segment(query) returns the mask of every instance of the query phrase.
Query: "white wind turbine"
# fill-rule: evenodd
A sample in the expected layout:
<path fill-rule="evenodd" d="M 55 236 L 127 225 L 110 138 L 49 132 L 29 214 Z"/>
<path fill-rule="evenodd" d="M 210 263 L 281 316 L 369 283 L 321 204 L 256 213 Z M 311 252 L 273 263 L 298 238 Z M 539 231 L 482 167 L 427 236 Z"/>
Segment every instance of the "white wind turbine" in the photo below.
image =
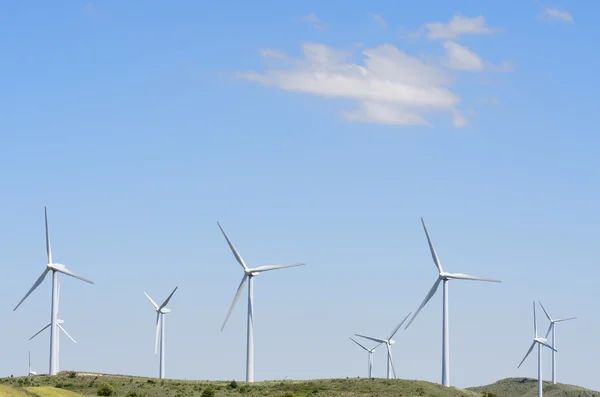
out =
<path fill-rule="evenodd" d="M 47 211 L 45 206 L 45 224 L 46 238 L 47 260 L 46 268 L 27 293 L 12 311 L 15 311 L 23 302 L 45 279 L 47 273 L 52 272 L 52 290 L 51 313 L 50 351 L 49 368 L 49 375 L 55 375 L 58 370 L 57 354 L 58 348 L 57 342 L 58 334 L 58 273 L 62 273 L 94 285 L 92 281 L 74 274 L 63 265 L 57 263 L 53 263 L 49 234 L 47 216 Z"/>
<path fill-rule="evenodd" d="M 56 370 L 58 373 L 60 366 L 60 351 L 59 346 L 60 338 L 57 334 L 56 343 Z M 60 319 L 57 319 L 57 325 L 60 330 L 75 343 L 76 342 L 72 337 L 65 329 L 62 325 L 64 321 Z M 29 340 L 32 340 L 34 338 L 46 329 L 50 327 L 52 323 L 49 323 L 30 338 Z M 58 283 L 57 300 L 56 299 L 57 309 L 57 317 L 59 312 L 58 308 L 60 300 L 60 283 Z"/>
<path fill-rule="evenodd" d="M 247 325 L 247 348 L 246 371 L 246 382 L 254 382 L 254 348 L 253 309 L 253 278 L 262 272 L 291 267 L 302 266 L 306 264 L 301 263 L 286 265 L 267 265 L 254 268 L 249 268 L 245 263 L 236 248 L 230 240 L 218 221 L 217 223 L 220 229 L 237 261 L 243 267 L 244 275 L 234 297 L 233 301 L 222 326 L 221 331 L 223 330 L 229 318 L 236 303 L 240 297 L 247 281 L 248 284 L 248 302 Z"/>
<path fill-rule="evenodd" d="M 538 301 L 550 323 L 549 327 L 545 336 L 546 340 L 551 330 L 552 332 L 552 347 L 556 349 L 555 328 L 555 324 L 561 322 L 577 319 L 577 317 L 573 317 L 553 320 L 549 315 L 542 303 Z M 552 383 L 556 385 L 556 367 L 555 352 L 553 349 L 552 354 Z"/>
<path fill-rule="evenodd" d="M 537 327 L 535 305 L 535 301 L 533 302 L 534 336 L 533 341 L 530 347 L 525 356 L 521 362 L 518 367 L 519 368 L 528 356 L 532 351 L 536 344 L 538 345 L 538 397 L 542 397 L 543 395 L 542 365 L 542 347 L 544 346 L 554 351 L 556 351 L 553 347 L 547 344 L 546 338 L 539 338 L 537 335 Z"/>
<path fill-rule="evenodd" d="M 160 331 L 160 346 L 159 369 L 159 378 L 164 379 L 165 375 L 165 320 L 164 315 L 171 312 L 170 308 L 166 308 L 166 306 L 175 292 L 179 288 L 175 286 L 175 288 L 163 303 L 159 307 L 145 291 L 144 293 L 150 301 L 154 307 L 157 313 L 156 322 L 155 349 L 155 354 L 157 354 L 158 349 L 159 333 Z"/>
<path fill-rule="evenodd" d="M 363 349 L 368 352 L 368 378 L 372 378 L 373 360 L 372 356 L 375 350 L 381 343 L 378 344 L 374 347 L 370 349 L 361 344 L 354 339 L 350 337 L 351 340 Z"/>
<path fill-rule="evenodd" d="M 33 371 L 32 372 L 31 362 L 31 358 L 30 351 L 28 351 L 28 376 L 35 375 L 37 375 L 37 372 Z"/>
<path fill-rule="evenodd" d="M 382 339 L 363 335 L 355 334 L 357 336 L 377 342 L 380 344 L 385 344 L 387 351 L 387 378 L 391 380 L 392 371 L 395 379 L 396 375 L 395 368 L 393 362 L 391 347 L 395 342 L 393 338 L 399 329 L 409 317 L 411 313 L 409 313 L 399 325 L 395 328 L 387 339 Z"/>
<path fill-rule="evenodd" d="M 450 386 L 449 375 L 450 370 L 449 357 L 449 339 L 448 316 L 448 281 L 453 279 L 482 281 L 493 282 L 502 282 L 499 280 L 472 276 L 465 274 L 444 272 L 422 217 L 421 220 L 426 235 L 433 260 L 439 273 L 438 278 L 435 282 L 423 301 L 405 328 L 408 328 L 422 309 L 435 294 L 441 282 L 443 282 L 443 321 L 442 358 L 442 385 L 446 386 Z"/>

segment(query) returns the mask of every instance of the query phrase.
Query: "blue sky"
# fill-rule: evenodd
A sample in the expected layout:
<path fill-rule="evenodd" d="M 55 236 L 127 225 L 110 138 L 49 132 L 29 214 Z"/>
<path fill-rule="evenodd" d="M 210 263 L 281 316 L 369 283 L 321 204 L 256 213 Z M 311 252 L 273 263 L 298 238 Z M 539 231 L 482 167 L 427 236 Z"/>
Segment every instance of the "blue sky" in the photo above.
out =
<path fill-rule="evenodd" d="M 578 320 L 558 326 L 558 381 L 600 389 L 595 370 L 600 345 L 581 341 L 599 327 L 595 280 L 599 274 L 592 248 L 596 245 L 599 190 L 594 88 L 600 60 L 592 50 L 600 31 L 593 18 L 600 10 L 599 4 L 563 1 L 557 3 L 453 1 L 450 5 L 426 0 L 402 9 L 396 1 L 371 1 L 362 5 L 338 1 L 275 2 L 131 2 L 109 1 L 50 3 L 11 2 L 2 5 L 0 16 L 0 137 L 2 180 L 0 231 L 4 272 L 0 296 L 4 309 L 0 367 L 0 376 L 26 374 L 28 349 L 36 371 L 48 371 L 48 334 L 29 343 L 28 338 L 49 321 L 50 285 L 49 279 L 15 312 L 11 311 L 45 267 L 43 206 L 48 205 L 54 260 L 97 282 L 92 286 L 62 276 L 60 316 L 78 344 L 61 339 L 61 369 L 157 376 L 159 359 L 154 354 L 154 312 L 143 291 L 160 301 L 178 284 L 167 321 L 167 377 L 194 379 L 244 379 L 245 329 L 244 303 L 237 306 L 224 332 L 219 331 L 242 274 L 216 224 L 218 219 L 250 265 L 305 261 L 308 266 L 263 274 L 255 282 L 256 379 L 353 377 L 366 375 L 366 355 L 347 338 L 356 332 L 384 336 L 423 300 L 436 275 L 419 218 L 424 217 L 445 269 L 504 280 L 501 284 L 452 281 L 450 288 L 451 384 L 463 387 L 489 383 L 507 376 L 536 376 L 534 357 L 516 369 L 532 338 L 531 300 L 539 298 L 554 317 L 579 316 Z M 436 295 L 409 329 L 398 333 L 394 354 L 398 377 L 440 382 L 441 295 Z M 384 350 L 375 352 L 375 376 L 385 376 Z M 549 379 L 549 353 L 545 353 L 545 379 Z M 539 328 L 548 327 L 540 314 Z"/>

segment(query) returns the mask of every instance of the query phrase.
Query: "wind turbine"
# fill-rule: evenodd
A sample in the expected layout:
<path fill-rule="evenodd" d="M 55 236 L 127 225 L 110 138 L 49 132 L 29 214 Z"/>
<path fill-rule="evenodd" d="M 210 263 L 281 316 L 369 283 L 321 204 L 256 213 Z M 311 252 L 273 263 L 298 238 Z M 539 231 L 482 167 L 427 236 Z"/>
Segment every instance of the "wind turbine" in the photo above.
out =
<path fill-rule="evenodd" d="M 30 351 L 28 351 L 28 363 L 29 361 L 28 368 L 28 376 L 35 375 L 37 375 L 37 372 L 33 371 L 32 372 L 31 365 L 31 358 Z"/>
<path fill-rule="evenodd" d="M 59 364 L 60 356 L 59 343 L 60 339 L 57 334 L 56 343 L 56 371 L 59 372 Z M 60 319 L 57 319 L 57 325 L 60 330 L 75 343 L 77 343 L 65 329 L 62 325 L 64 321 Z M 50 327 L 52 323 L 49 323 L 30 338 L 29 340 L 31 340 L 46 329 Z M 58 315 L 58 309 L 60 298 L 60 283 L 58 283 L 57 300 L 56 302 L 57 306 L 57 317 Z"/>
<path fill-rule="evenodd" d="M 350 337 L 351 340 L 363 349 L 368 352 L 368 377 L 372 379 L 373 360 L 372 356 L 374 352 L 376 347 L 378 347 L 381 343 L 370 349 L 361 344 L 354 339 Z"/>
<path fill-rule="evenodd" d="M 222 326 L 221 331 L 223 330 L 229 318 L 236 303 L 240 297 L 246 283 L 248 284 L 248 302 L 247 325 L 247 348 L 246 371 L 246 382 L 250 383 L 254 381 L 254 347 L 253 308 L 253 279 L 262 272 L 305 265 L 304 263 L 300 263 L 287 265 L 266 265 L 253 268 L 249 268 L 246 264 L 236 248 L 230 240 L 218 221 L 217 223 L 220 229 L 237 261 L 243 267 L 244 275 L 234 297 L 233 301 Z"/>
<path fill-rule="evenodd" d="M 423 301 L 405 328 L 408 328 L 422 309 L 435 294 L 441 282 L 443 282 L 443 317 L 442 362 L 442 385 L 450 387 L 449 374 L 450 370 L 449 357 L 449 340 L 448 317 L 448 281 L 453 279 L 482 281 L 493 282 L 502 282 L 499 280 L 471 276 L 466 274 L 458 273 L 452 273 L 444 272 L 422 217 L 421 220 L 427 239 L 433 260 L 439 273 L 438 278 L 435 282 Z"/>
<path fill-rule="evenodd" d="M 73 273 L 63 264 L 53 263 L 49 233 L 46 206 L 45 208 L 45 224 L 46 238 L 47 260 L 46 268 L 27 293 L 12 311 L 15 311 L 25 300 L 45 279 L 47 273 L 52 272 L 52 289 L 51 312 L 50 352 L 49 367 L 49 375 L 56 375 L 58 370 L 57 355 L 58 348 L 57 344 L 58 318 L 58 273 L 62 273 L 91 284 L 95 284 L 91 280 L 81 277 Z"/>
<path fill-rule="evenodd" d="M 357 336 L 377 342 L 380 344 L 386 344 L 387 352 L 387 378 L 391 380 L 391 373 L 392 371 L 395 379 L 396 375 L 392 357 L 391 346 L 396 342 L 392 339 L 399 329 L 409 317 L 411 313 L 409 313 L 399 325 L 395 328 L 387 339 L 382 339 L 363 335 L 355 334 Z"/>
<path fill-rule="evenodd" d="M 521 362 L 518 367 L 519 368 L 528 356 L 532 351 L 536 344 L 538 345 L 538 397 L 542 397 L 543 395 L 542 365 L 542 347 L 544 346 L 556 352 L 556 350 L 551 346 L 547 344 L 546 338 L 539 338 L 537 335 L 537 327 L 535 307 L 535 301 L 533 301 L 534 336 L 533 341 L 530 347 L 525 356 Z"/>
<path fill-rule="evenodd" d="M 154 307 L 157 313 L 156 324 L 155 347 L 155 354 L 157 354 L 158 346 L 159 334 L 160 330 L 160 346 L 159 369 L 159 378 L 163 379 L 165 376 L 165 320 L 164 315 L 171 312 L 170 308 L 166 308 L 166 306 L 175 292 L 179 288 L 175 286 L 175 288 L 163 303 L 159 307 L 145 291 L 144 293 L 150 301 Z"/>
<path fill-rule="evenodd" d="M 555 324 L 561 322 L 577 319 L 577 317 L 573 317 L 561 319 L 554 320 L 551 318 L 541 302 L 538 301 L 550 323 L 549 327 L 545 336 L 546 340 L 551 330 L 552 332 L 552 347 L 554 348 L 556 347 L 555 336 Z M 553 349 L 552 354 L 552 383 L 556 385 L 556 367 L 555 352 Z"/>

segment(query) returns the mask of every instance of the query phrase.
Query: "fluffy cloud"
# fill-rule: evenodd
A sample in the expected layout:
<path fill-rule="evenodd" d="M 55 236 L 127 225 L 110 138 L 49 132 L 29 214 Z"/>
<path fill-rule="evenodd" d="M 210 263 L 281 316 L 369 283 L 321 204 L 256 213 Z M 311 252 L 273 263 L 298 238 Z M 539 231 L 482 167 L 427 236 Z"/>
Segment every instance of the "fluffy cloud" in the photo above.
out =
<path fill-rule="evenodd" d="M 301 18 L 300 19 L 301 22 L 306 23 L 312 25 L 314 29 L 320 30 L 324 30 L 326 27 L 324 23 L 313 13 L 312 12 L 307 15 Z"/>
<path fill-rule="evenodd" d="M 333 98 L 350 99 L 354 106 L 340 113 L 347 121 L 409 126 L 431 126 L 430 118 L 435 115 L 445 115 L 448 121 L 457 128 L 466 127 L 470 121 L 458 110 L 462 100 L 454 88 L 454 83 L 460 72 L 481 72 L 495 70 L 507 70 L 510 65 L 506 62 L 496 66 L 484 60 L 472 50 L 459 44 L 455 40 L 447 39 L 441 43 L 445 56 L 425 54 L 421 56 L 410 55 L 391 44 L 383 44 L 368 48 L 358 48 L 354 46 L 353 50 L 337 50 L 324 44 L 314 43 L 303 43 L 301 57 L 292 57 L 281 51 L 272 49 L 261 49 L 261 55 L 268 61 L 266 71 L 237 73 L 235 77 L 284 90 Z M 430 38 L 454 38 L 467 33 L 489 34 L 493 31 L 486 26 L 483 17 L 471 18 L 457 16 L 447 24 L 427 24 Z M 360 61 L 353 52 L 360 51 Z M 318 21 L 315 16 L 312 21 Z"/>
<path fill-rule="evenodd" d="M 569 23 L 574 23 L 573 17 L 569 12 L 556 9 L 552 8 L 545 8 L 545 9 L 541 16 L 545 19 L 551 21 L 559 21 Z"/>
<path fill-rule="evenodd" d="M 428 38 L 432 40 L 453 40 L 464 34 L 493 34 L 496 30 L 486 26 L 484 17 L 480 16 L 472 18 L 460 15 L 456 15 L 447 23 L 436 22 L 432 23 L 427 23 L 420 29 L 426 32 Z"/>
<path fill-rule="evenodd" d="M 451 69 L 466 71 L 478 72 L 483 70 L 483 62 L 479 55 L 467 48 L 458 44 L 453 41 L 447 41 L 443 44 L 446 51 L 446 56 L 445 65 Z"/>

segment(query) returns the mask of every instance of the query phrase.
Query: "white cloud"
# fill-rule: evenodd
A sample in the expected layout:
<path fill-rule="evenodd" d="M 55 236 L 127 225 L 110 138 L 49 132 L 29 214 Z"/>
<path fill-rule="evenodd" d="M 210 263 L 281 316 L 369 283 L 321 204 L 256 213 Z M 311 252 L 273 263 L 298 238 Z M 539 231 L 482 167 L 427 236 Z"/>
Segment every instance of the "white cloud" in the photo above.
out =
<path fill-rule="evenodd" d="M 453 115 L 460 99 L 449 87 L 453 80 L 449 72 L 441 67 L 426 63 L 419 58 L 409 55 L 389 43 L 363 50 L 364 65 L 348 62 L 351 53 L 346 51 L 337 51 L 323 44 L 306 43 L 302 45 L 303 55 L 301 59 L 286 58 L 286 67 L 270 69 L 262 74 L 253 72 L 237 74 L 237 77 L 289 91 L 308 93 L 322 96 L 354 99 L 358 105 L 357 110 L 343 112 L 344 117 L 352 121 L 368 121 L 387 124 L 410 125 L 427 125 L 424 114 L 434 112 L 445 112 Z M 460 126 L 466 123 L 453 123 Z"/>
<path fill-rule="evenodd" d="M 496 105 L 500 104 L 499 100 L 495 97 L 492 97 L 488 99 L 487 103 L 491 105 Z"/>
<path fill-rule="evenodd" d="M 453 41 L 446 41 L 443 45 L 446 51 L 446 57 L 445 64 L 448 68 L 457 70 L 479 72 L 483 70 L 483 62 L 479 55 L 472 51 L 468 48 L 460 45 Z"/>
<path fill-rule="evenodd" d="M 85 14 L 90 17 L 93 16 L 97 15 L 98 12 L 96 8 L 90 0 L 85 6 L 84 9 Z"/>
<path fill-rule="evenodd" d="M 349 46 L 350 50 L 338 50 L 324 44 L 314 43 L 303 43 L 301 57 L 292 57 L 281 51 L 273 49 L 262 49 L 261 54 L 266 61 L 266 71 L 259 73 L 254 71 L 235 73 L 238 78 L 287 91 L 350 100 L 353 107 L 340 112 L 348 121 L 410 126 L 432 126 L 428 119 L 436 115 L 445 115 L 450 123 L 458 128 L 467 126 L 472 114 L 463 115 L 458 109 L 462 99 L 454 87 L 455 79 L 463 72 L 509 71 L 513 66 L 505 60 L 499 66 L 483 60 L 474 50 L 458 44 L 453 40 L 447 39 L 440 43 L 445 56 L 425 53 L 418 56 L 411 55 L 390 44 L 381 44 L 373 47 Z M 484 17 L 470 18 L 456 16 L 447 24 L 427 24 L 431 39 L 446 37 L 456 38 L 462 34 L 490 34 L 493 30 L 485 26 Z M 306 22 L 317 23 L 318 19 L 313 13 L 304 18 Z"/>
<path fill-rule="evenodd" d="M 484 17 L 480 16 L 472 18 L 460 15 L 456 15 L 447 23 L 435 22 L 426 24 L 421 28 L 427 32 L 427 37 L 432 40 L 440 40 L 457 39 L 460 35 L 467 34 L 492 34 L 497 30 L 486 26 Z"/>
<path fill-rule="evenodd" d="M 320 30 L 324 30 L 326 27 L 324 23 L 312 12 L 307 15 L 301 18 L 300 19 L 301 22 L 306 23 L 312 25 L 314 29 Z"/>
<path fill-rule="evenodd" d="M 573 17 L 570 13 L 566 11 L 562 11 L 554 8 L 545 8 L 545 9 L 541 16 L 545 19 L 549 21 L 560 21 L 570 23 L 574 23 Z"/>
<path fill-rule="evenodd" d="M 385 29 L 387 27 L 387 23 L 383 17 L 379 14 L 375 14 L 374 16 L 373 14 L 373 20 L 377 26 L 381 29 Z"/>

